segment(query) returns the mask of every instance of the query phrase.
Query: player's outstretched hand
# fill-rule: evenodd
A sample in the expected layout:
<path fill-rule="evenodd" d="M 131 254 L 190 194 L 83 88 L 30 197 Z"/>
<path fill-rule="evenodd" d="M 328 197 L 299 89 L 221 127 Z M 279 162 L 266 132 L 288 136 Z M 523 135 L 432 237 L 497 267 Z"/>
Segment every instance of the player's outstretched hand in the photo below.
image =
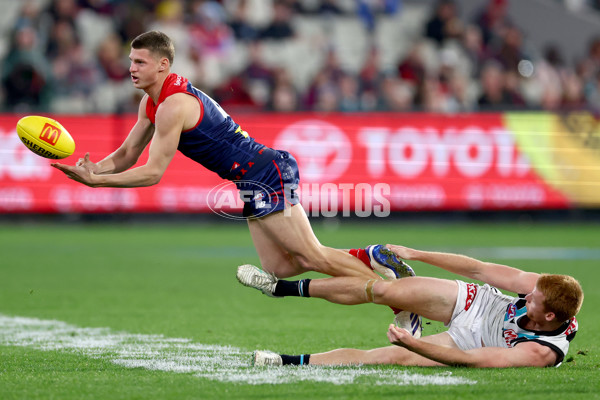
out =
<path fill-rule="evenodd" d="M 83 166 L 78 165 L 72 166 L 64 164 L 56 163 L 51 163 L 51 166 L 63 172 L 69 178 L 86 185 L 94 188 L 93 180 L 93 176 L 90 170 Z"/>
<path fill-rule="evenodd" d="M 91 161 L 90 160 L 90 155 L 88 151 L 83 158 L 81 158 L 77 161 L 76 166 L 84 167 L 88 170 L 93 173 L 97 173 L 97 164 Z"/>
<path fill-rule="evenodd" d="M 387 336 L 391 344 L 397 345 L 402 347 L 406 347 L 410 346 L 411 341 L 416 340 L 406 329 L 400 328 L 393 324 L 390 324 L 388 329 Z"/>

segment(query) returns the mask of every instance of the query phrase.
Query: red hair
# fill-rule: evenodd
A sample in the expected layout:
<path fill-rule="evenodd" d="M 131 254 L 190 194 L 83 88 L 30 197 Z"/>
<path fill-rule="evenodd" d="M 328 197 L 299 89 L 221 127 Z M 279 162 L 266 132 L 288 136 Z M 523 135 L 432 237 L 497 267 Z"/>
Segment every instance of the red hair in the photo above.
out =
<path fill-rule="evenodd" d="M 567 321 L 574 317 L 580 310 L 584 296 L 582 289 L 578 281 L 573 277 L 566 275 L 542 274 L 538 280 L 536 285 L 538 290 L 542 292 L 545 296 L 544 305 L 546 311 L 554 313 L 558 321 Z"/>

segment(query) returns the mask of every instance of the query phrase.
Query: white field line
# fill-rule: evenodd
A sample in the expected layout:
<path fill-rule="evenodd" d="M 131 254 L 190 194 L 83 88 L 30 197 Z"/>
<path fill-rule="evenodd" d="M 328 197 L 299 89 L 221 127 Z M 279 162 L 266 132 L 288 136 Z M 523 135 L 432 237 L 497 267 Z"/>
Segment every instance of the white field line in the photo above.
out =
<path fill-rule="evenodd" d="M 104 359 L 120 366 L 178 373 L 190 373 L 197 377 L 224 382 L 233 382 L 245 384 L 275 384 L 308 381 L 341 384 L 365 383 L 373 379 L 377 385 L 446 385 L 475 384 L 475 381 L 453 376 L 451 372 L 424 374 L 415 374 L 396 369 L 385 369 L 369 367 L 320 367 L 316 366 L 300 367 L 266 367 L 254 368 L 250 366 L 250 352 L 231 346 L 208 345 L 194 342 L 185 338 L 168 338 L 161 335 L 147 335 L 116 331 L 106 328 L 82 328 L 61 321 L 0 315 L 0 345 L 11 346 L 21 346 L 46 351 L 62 351 L 99 359 Z"/>

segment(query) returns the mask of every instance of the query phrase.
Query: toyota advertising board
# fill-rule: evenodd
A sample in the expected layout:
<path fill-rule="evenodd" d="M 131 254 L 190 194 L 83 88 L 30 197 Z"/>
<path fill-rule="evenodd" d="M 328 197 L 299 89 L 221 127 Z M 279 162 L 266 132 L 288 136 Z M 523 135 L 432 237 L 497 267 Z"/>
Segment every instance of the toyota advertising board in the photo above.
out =
<path fill-rule="evenodd" d="M 303 205 L 311 215 L 332 215 L 385 216 L 394 211 L 423 210 L 485 210 L 563 208 L 580 206 L 593 207 L 600 205 L 599 152 L 600 143 L 595 117 L 584 113 L 561 116 L 547 113 L 525 114 L 506 113 L 451 115 L 423 114 L 252 114 L 235 116 L 235 120 L 257 141 L 271 147 L 290 151 L 298 161 L 301 177 L 300 193 Z M 34 154 L 21 143 L 15 132 L 15 124 L 22 115 L 2 115 L 0 121 L 0 213 L 42 212 L 72 212 L 95 213 L 118 212 L 212 212 L 225 209 L 234 213 L 241 209 L 241 202 L 233 184 L 227 184 L 216 175 L 178 153 L 160 183 L 153 187 L 129 189 L 91 188 L 71 181 L 49 165 L 50 161 Z M 89 150 L 92 161 L 98 161 L 118 147 L 135 121 L 135 116 L 53 116 L 71 133 L 77 144 L 76 153 L 63 162 L 73 164 Z M 148 152 L 138 161 L 143 164 Z"/>

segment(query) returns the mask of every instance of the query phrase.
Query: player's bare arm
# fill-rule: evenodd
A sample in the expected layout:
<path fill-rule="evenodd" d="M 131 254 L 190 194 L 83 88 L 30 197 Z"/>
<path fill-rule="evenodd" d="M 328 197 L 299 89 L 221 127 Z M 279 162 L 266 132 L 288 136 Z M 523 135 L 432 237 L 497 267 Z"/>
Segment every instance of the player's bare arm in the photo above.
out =
<path fill-rule="evenodd" d="M 138 112 L 138 119 L 125 140 L 119 148 L 99 162 L 95 163 L 90 160 L 89 153 L 85 154 L 84 158 L 80 158 L 77 162 L 75 166 L 71 166 L 59 163 L 52 163 L 51 165 L 65 173 L 70 178 L 86 185 L 93 186 L 93 178 L 90 174 L 112 174 L 121 172 L 126 170 L 134 165 L 152 138 L 154 130 L 154 127 L 145 114 L 146 103 L 148 96 L 144 96 L 140 104 Z"/>
<path fill-rule="evenodd" d="M 119 148 L 99 162 L 95 164 L 95 166 L 91 171 L 96 174 L 113 174 L 125 171 L 135 165 L 143 151 L 148 145 L 153 137 L 154 127 L 146 114 L 146 105 L 149 97 L 146 94 L 141 101 L 138 110 L 138 119 L 125 140 Z"/>
<path fill-rule="evenodd" d="M 158 183 L 175 154 L 179 143 L 181 133 L 184 129 L 187 121 L 186 114 L 190 112 L 189 101 L 195 101 L 189 96 L 181 94 L 170 96 L 160 105 L 156 114 L 155 131 L 149 149 L 149 157 L 146 164 L 117 174 L 99 175 L 94 175 L 95 187 L 134 187 L 151 186 Z"/>
<path fill-rule="evenodd" d="M 192 116 L 185 116 L 190 113 L 199 117 L 199 111 L 195 113 L 192 104 L 199 108 L 198 102 L 185 94 L 171 96 L 162 103 L 157 112 L 154 132 L 149 150 L 149 158 L 145 165 L 114 174 L 95 174 L 81 167 L 55 166 L 67 174 L 70 178 L 92 187 L 137 187 L 150 186 L 158 183 L 176 152 L 181 133 L 192 120 Z"/>
<path fill-rule="evenodd" d="M 396 245 L 387 245 L 399 257 L 406 260 L 417 260 L 446 270 L 456 274 L 487 283 L 497 288 L 510 291 L 514 293 L 526 294 L 531 292 L 534 288 L 540 274 L 527 272 L 508 266 L 489 262 L 485 262 L 463 255 L 447 253 L 424 251 L 418 250 Z"/>
<path fill-rule="evenodd" d="M 486 347 L 464 351 L 456 347 L 443 346 L 414 338 L 410 333 L 391 324 L 387 334 L 391 343 L 400 346 L 429 359 L 450 366 L 459 366 L 481 368 L 535 367 L 546 367 L 555 365 L 557 354 L 548 347 L 534 342 L 521 343 L 512 348 Z"/>

